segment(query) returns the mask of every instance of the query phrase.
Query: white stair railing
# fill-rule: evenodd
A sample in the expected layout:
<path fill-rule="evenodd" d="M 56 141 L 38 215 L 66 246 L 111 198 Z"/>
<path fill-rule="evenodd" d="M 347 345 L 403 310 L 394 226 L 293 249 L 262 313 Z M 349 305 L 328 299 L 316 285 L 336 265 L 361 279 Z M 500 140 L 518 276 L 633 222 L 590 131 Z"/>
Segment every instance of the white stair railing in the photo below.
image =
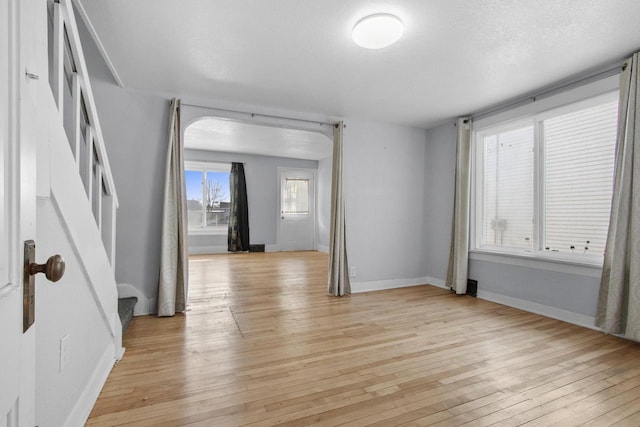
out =
<path fill-rule="evenodd" d="M 99 120 L 73 10 L 71 0 L 48 0 L 49 27 L 50 83 L 57 107 L 64 122 L 64 126 L 80 177 L 82 181 L 112 269 L 115 269 L 116 217 L 118 202 L 115 186 L 105 147 Z"/>

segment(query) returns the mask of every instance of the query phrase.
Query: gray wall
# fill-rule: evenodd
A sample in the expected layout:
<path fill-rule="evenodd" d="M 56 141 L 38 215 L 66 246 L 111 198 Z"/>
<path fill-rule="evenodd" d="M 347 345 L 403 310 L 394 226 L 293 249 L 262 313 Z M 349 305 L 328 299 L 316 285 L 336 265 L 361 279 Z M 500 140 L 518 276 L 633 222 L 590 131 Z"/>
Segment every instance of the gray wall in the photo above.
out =
<path fill-rule="evenodd" d="M 387 287 L 419 281 L 426 276 L 443 281 L 446 274 L 451 224 L 455 147 L 455 128 L 451 124 L 427 131 L 348 118 L 345 133 L 345 181 L 347 220 L 347 237 L 350 265 L 357 267 L 357 276 L 352 278 L 355 290 L 366 288 L 368 283 L 381 282 Z M 97 104 L 120 200 L 117 247 L 116 277 L 119 282 L 130 283 L 150 298 L 155 298 L 159 263 L 160 227 L 169 97 L 120 88 L 114 82 L 86 31 L 81 29 Z M 590 316 L 594 314 L 599 280 L 594 276 L 533 268 L 472 259 L 470 263 L 470 276 L 479 280 L 480 290 Z M 262 224 L 273 223 L 273 218 L 252 219 L 252 242 L 275 243 L 275 230 Z M 320 230 L 328 227 L 328 201 L 321 196 L 318 200 Z M 317 164 L 320 176 L 330 176 L 330 162 L 322 161 Z M 319 245 L 327 244 L 322 230 Z"/>
<path fill-rule="evenodd" d="M 419 279 L 427 276 L 426 248 L 424 242 L 427 222 L 424 207 L 426 194 L 425 141 L 425 130 L 351 119 L 345 121 L 347 126 L 344 133 L 344 169 L 346 203 L 347 239 L 349 265 L 357 267 L 357 276 L 352 279 L 355 290 L 371 289 L 376 287 L 362 282 L 375 282 L 386 281 L 385 286 L 400 285 L 399 279 L 416 279 L 413 284 L 422 283 Z"/>
<path fill-rule="evenodd" d="M 116 279 L 118 283 L 129 283 L 149 298 L 156 298 L 160 258 L 161 220 L 166 155 L 169 103 L 166 96 L 121 88 L 116 84 L 81 19 L 77 19 L 103 135 L 119 199 L 119 207 L 117 216 L 116 257 Z"/>
<path fill-rule="evenodd" d="M 330 222 L 331 194 L 332 156 L 318 161 L 317 185 L 318 193 L 317 213 L 318 231 L 318 250 L 328 252 L 329 244 Z"/>
<path fill-rule="evenodd" d="M 450 246 L 453 205 L 453 197 L 455 174 L 455 157 L 456 149 L 455 145 L 456 129 L 454 125 L 449 124 L 427 131 L 427 140 L 425 166 L 426 170 L 427 188 L 426 198 L 427 202 L 425 207 L 426 215 L 426 235 L 428 239 L 426 243 L 426 258 L 428 265 L 428 275 L 435 278 L 444 280 L 446 277 Z"/>
<path fill-rule="evenodd" d="M 495 294 L 499 297 L 515 298 L 526 302 L 543 305 L 591 317 L 595 315 L 599 283 L 599 279 L 592 274 L 574 274 L 572 266 L 566 266 L 565 272 L 475 259 L 470 259 L 469 264 L 469 277 L 478 280 L 479 293 L 488 292 Z M 426 162 L 429 185 L 428 194 L 429 201 L 427 234 L 429 238 L 427 245 L 427 256 L 430 276 L 442 282 L 446 277 L 450 240 L 453 201 L 456 128 L 451 124 L 432 129 L 427 132 Z M 561 266 L 555 270 L 562 270 Z"/>
<path fill-rule="evenodd" d="M 185 150 L 185 160 L 217 162 L 222 163 L 240 162 L 244 163 L 249 210 L 250 243 L 256 244 L 277 245 L 278 201 L 278 167 L 318 169 L 318 161 L 276 157 L 196 150 Z M 189 235 L 189 248 L 191 252 L 206 253 L 207 248 L 214 247 L 227 247 L 227 235 Z"/>

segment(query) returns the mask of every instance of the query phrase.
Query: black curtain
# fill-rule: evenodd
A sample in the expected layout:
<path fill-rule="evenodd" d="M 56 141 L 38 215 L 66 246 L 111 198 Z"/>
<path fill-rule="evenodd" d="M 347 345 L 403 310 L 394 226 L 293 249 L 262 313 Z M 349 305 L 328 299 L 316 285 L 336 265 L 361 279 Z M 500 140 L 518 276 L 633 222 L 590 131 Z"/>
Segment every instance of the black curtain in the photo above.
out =
<path fill-rule="evenodd" d="M 243 163 L 232 163 L 230 178 L 230 211 L 228 233 L 228 251 L 233 252 L 249 251 L 249 225 L 246 183 Z"/>

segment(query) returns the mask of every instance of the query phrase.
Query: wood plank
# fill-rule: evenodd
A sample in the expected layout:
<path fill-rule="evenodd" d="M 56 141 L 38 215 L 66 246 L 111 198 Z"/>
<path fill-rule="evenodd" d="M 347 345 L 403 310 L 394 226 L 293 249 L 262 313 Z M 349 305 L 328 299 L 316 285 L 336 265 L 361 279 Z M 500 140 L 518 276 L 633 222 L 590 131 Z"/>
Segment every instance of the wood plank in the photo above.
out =
<path fill-rule="evenodd" d="M 567 323 L 466 296 L 457 296 L 437 287 L 421 286 L 359 294 L 341 298 L 328 297 L 326 290 L 327 255 L 315 252 L 294 252 L 196 256 L 190 257 L 190 290 L 188 311 L 171 318 L 135 317 L 123 341 L 128 351 L 111 373 L 88 421 L 88 425 L 191 426 L 297 426 L 490 425 L 569 425 L 589 423 L 596 425 L 640 425 L 640 345 Z"/>

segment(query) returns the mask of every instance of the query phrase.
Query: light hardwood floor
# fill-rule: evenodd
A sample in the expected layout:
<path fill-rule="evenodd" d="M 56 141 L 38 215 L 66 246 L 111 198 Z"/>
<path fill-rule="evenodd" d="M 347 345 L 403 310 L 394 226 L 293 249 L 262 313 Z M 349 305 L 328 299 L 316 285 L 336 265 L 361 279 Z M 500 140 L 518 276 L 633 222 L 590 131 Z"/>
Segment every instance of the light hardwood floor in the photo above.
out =
<path fill-rule="evenodd" d="M 91 414 L 88 425 L 211 426 L 262 426 L 281 425 L 410 426 L 491 425 L 511 426 L 640 425 L 640 345 L 598 332 L 470 297 L 453 295 L 437 287 L 423 286 L 359 294 L 337 299 L 326 294 L 327 255 L 315 252 L 198 256 L 190 257 L 190 300 L 188 312 L 171 318 L 136 317 L 125 336 L 126 355 L 113 370 Z"/>

